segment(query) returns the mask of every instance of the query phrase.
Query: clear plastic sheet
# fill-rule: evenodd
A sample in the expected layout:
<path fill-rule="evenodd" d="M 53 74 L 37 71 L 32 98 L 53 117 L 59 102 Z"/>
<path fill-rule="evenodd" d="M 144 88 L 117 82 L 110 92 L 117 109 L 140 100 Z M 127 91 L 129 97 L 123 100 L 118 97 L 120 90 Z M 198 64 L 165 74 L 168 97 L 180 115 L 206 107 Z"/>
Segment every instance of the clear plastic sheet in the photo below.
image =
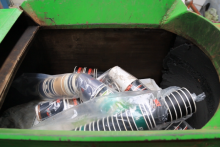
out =
<path fill-rule="evenodd" d="M 38 87 L 39 83 L 47 78 L 53 77 L 50 75 L 45 74 L 31 73 L 25 73 L 23 74 L 12 83 L 12 86 L 18 90 L 19 92 L 25 96 L 37 98 L 41 98 L 39 96 Z"/>
<path fill-rule="evenodd" d="M 43 121 L 48 118 L 59 113 L 72 107 L 82 103 L 82 102 L 79 98 L 75 98 L 73 99 L 59 99 L 52 101 L 44 101 L 39 104 L 35 107 L 37 117 L 37 121 Z M 152 79 L 142 79 L 140 80 L 144 82 L 143 83 L 147 85 L 153 90 L 161 90 L 156 84 L 154 80 Z"/>
<path fill-rule="evenodd" d="M 15 106 L 15 107 L 10 108 L 3 112 L 3 113 L 0 118 L 0 128 L 13 128 L 26 129 L 32 127 L 33 125 L 39 123 L 36 121 L 35 123 L 36 118 L 35 107 L 39 102 L 40 101 L 34 101 L 27 103 Z"/>
<path fill-rule="evenodd" d="M 181 121 L 176 123 L 172 123 L 167 127 L 163 129 L 165 130 L 188 130 L 195 129 L 189 125 L 186 121 Z"/>
<path fill-rule="evenodd" d="M 76 76 L 75 85 L 72 86 L 77 88 L 74 88 L 77 94 L 83 102 L 87 101 L 96 97 L 112 94 L 110 93 L 116 93 L 116 91 L 115 91 L 101 82 L 93 78 L 87 74 L 83 73 L 81 74 L 77 74 Z"/>
<path fill-rule="evenodd" d="M 80 99 L 79 98 L 77 99 L 59 99 L 52 101 L 46 101 L 40 102 L 36 107 L 35 105 L 36 116 L 38 117 L 36 117 L 38 121 L 42 121 L 49 118 L 50 117 L 51 117 L 63 111 L 68 109 L 81 103 Z"/>
<path fill-rule="evenodd" d="M 32 127 L 32 125 L 36 125 L 42 121 L 43 121 L 53 116 L 58 114 L 63 111 L 68 109 L 81 103 L 80 99 L 79 98 L 75 99 L 68 99 L 62 98 L 64 99 L 58 99 L 50 101 L 35 101 L 20 105 L 11 108 L 5 111 L 3 115 L 1 116 L 0 121 L 0 127 L 4 128 L 19 128 L 26 129 Z M 31 83 L 29 78 L 31 78 L 35 79 L 35 81 L 43 80 L 46 78 L 51 77 L 50 75 L 40 74 L 23 74 L 22 76 L 24 81 L 22 82 L 30 82 L 31 85 Z M 159 88 L 158 87 L 153 79 L 143 79 L 143 83 L 146 84 L 155 90 Z"/>
<path fill-rule="evenodd" d="M 92 77 L 87 74 L 83 73 L 77 74 L 79 73 L 73 73 L 75 74 L 71 74 L 53 75 L 53 76 L 42 74 L 24 74 L 13 83 L 13 86 L 20 92 L 24 95 L 27 96 L 39 97 L 44 100 L 52 99 L 67 98 L 76 98 L 80 97 L 82 101 L 86 101 L 99 96 L 106 95 L 111 93 L 116 92 L 111 89 L 101 82 Z"/>
<path fill-rule="evenodd" d="M 159 88 L 154 81 L 155 80 L 145 79 L 139 80 L 128 73 L 122 69 L 120 67 L 116 66 L 106 72 L 100 76 L 99 76 L 102 72 L 98 72 L 99 73 L 97 80 L 96 80 L 88 75 L 89 74 L 92 76 L 97 76 L 97 69 L 75 67 L 73 75 L 72 73 L 57 75 L 35 74 L 27 73 L 23 75 L 14 81 L 12 85 L 21 93 L 26 96 L 29 96 L 43 99 L 44 100 L 56 99 L 65 98 L 76 98 L 80 97 L 82 101 L 86 101 L 90 99 L 104 94 L 108 94 L 114 92 L 120 92 L 122 91 L 121 87 L 126 87 L 125 91 L 135 91 L 146 90 L 151 88 L 151 90 L 159 90 Z M 149 88 L 146 88 L 146 85 L 154 85 Z M 99 89 L 103 89 L 101 93 L 97 93 Z M 114 78 L 119 76 L 125 76 L 122 78 Z M 110 88 L 106 87 L 105 84 L 110 87 Z M 142 80 L 143 81 L 147 84 L 143 84 Z M 114 71 L 115 75 L 111 72 Z M 124 84 L 123 81 L 127 81 Z M 109 90 L 113 88 L 115 90 Z M 102 81 L 104 84 L 101 84 Z"/>
<path fill-rule="evenodd" d="M 196 106 L 195 101 L 192 96 L 187 89 L 183 88 L 174 87 L 170 87 L 160 91 L 154 91 L 146 90 L 148 91 L 129 92 L 117 93 L 93 99 L 82 104 L 71 108 L 56 115 L 46 120 L 41 122 L 37 125 L 31 129 L 54 130 L 73 130 L 108 131 L 112 131 L 149 130 L 161 129 L 167 127 L 171 123 L 179 122 L 185 120 L 191 116 L 196 112 Z"/>

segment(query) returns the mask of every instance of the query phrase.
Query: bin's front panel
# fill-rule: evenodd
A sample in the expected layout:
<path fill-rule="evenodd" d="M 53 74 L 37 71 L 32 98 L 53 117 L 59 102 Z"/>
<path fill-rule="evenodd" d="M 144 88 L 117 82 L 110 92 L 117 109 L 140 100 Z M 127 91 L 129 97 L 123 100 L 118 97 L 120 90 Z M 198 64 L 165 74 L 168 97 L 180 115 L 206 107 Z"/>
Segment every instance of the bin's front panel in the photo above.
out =
<path fill-rule="evenodd" d="M 83 132 L 67 131 L 59 131 L 37 130 L 26 130 L 10 129 L 12 130 L 6 129 L 0 129 L 0 139 L 1 137 L 0 143 L 9 146 L 15 145 L 18 146 L 27 145 L 25 146 L 41 144 L 41 146 L 46 146 L 50 145 L 57 146 L 63 145 L 92 146 L 132 146 L 137 145 L 144 146 L 149 145 L 173 147 L 183 147 L 187 146 L 189 147 L 202 146 L 200 147 L 206 146 L 219 147 L 220 141 L 220 137 L 219 130 L 192 130 L 180 131 L 182 130 L 174 131 L 146 131 L 114 132 L 106 132 L 102 131 L 98 132 L 92 132 L 87 131 Z M 33 141 L 33 143 L 30 142 Z"/>
<path fill-rule="evenodd" d="M 34 0 L 29 0 L 24 2 L 21 6 L 26 13 L 30 15 L 35 22 L 42 26 L 55 26 L 58 28 L 83 28 L 118 27 L 124 28 L 126 27 L 149 27 L 153 28 L 158 27 L 162 20 L 164 16 L 174 2 L 176 0 L 88 0 L 79 0 L 81 1 L 73 0 L 68 1 L 64 0 L 47 0 L 47 3 L 43 0 L 33 1 Z"/>

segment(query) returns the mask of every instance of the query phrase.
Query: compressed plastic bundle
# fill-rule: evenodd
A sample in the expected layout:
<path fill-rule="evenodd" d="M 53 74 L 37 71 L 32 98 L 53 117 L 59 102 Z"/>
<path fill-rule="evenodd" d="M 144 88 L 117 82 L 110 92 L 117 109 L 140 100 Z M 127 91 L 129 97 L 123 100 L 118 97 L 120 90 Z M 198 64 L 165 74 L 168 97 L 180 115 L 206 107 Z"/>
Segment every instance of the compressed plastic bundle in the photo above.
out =
<path fill-rule="evenodd" d="M 150 84 L 143 84 L 142 80 L 146 83 L 151 81 L 150 85 L 153 89 L 150 90 L 156 90 L 160 89 L 153 80 L 145 79 L 139 80 L 130 74 L 119 67 L 115 66 L 103 74 L 104 73 L 95 69 L 89 68 L 75 67 L 73 74 L 69 73 L 69 74 L 54 75 L 38 74 L 24 74 L 20 77 L 14 81 L 13 86 L 21 93 L 25 96 L 30 96 L 40 98 L 44 100 L 56 99 L 65 98 L 69 98 L 74 99 L 79 97 L 84 101 L 94 97 L 94 89 L 102 88 L 106 89 L 102 82 L 108 86 L 113 89 L 117 92 L 128 91 L 138 91 L 150 89 L 146 85 Z M 89 93 L 79 93 L 82 89 Z M 100 96 L 100 93 L 98 94 L 95 97 Z M 94 77 L 92 80 L 90 76 Z M 81 86 L 84 88 L 80 89 L 80 87 Z M 94 80 L 97 76 L 97 80 Z M 91 94 L 91 88 L 93 91 Z M 87 97 L 86 94 L 90 94 Z"/>
<path fill-rule="evenodd" d="M 194 128 L 192 127 L 185 121 L 182 121 L 177 123 L 172 123 L 167 127 L 162 130 L 189 130 Z"/>
<path fill-rule="evenodd" d="M 192 95 L 186 88 L 181 88 L 172 92 L 168 95 L 163 96 L 158 98 L 149 98 L 148 103 L 139 104 L 133 109 L 123 111 L 115 115 L 109 116 L 101 119 L 97 121 L 92 122 L 75 129 L 77 131 L 123 131 L 146 130 L 150 130 L 154 129 L 161 128 L 161 125 L 178 120 L 191 115 L 196 112 L 196 105 Z"/>
<path fill-rule="evenodd" d="M 23 94 L 27 96 L 31 96 L 40 97 L 45 100 L 50 99 L 71 98 L 71 99 L 80 97 L 82 101 L 86 101 L 92 99 L 92 98 L 104 95 L 114 92 L 114 91 L 101 82 L 92 77 L 87 74 L 83 73 L 75 73 L 71 74 L 67 74 L 57 75 L 52 76 L 43 74 L 25 74 L 23 75 L 18 79 L 13 84 L 15 88 Z"/>
<path fill-rule="evenodd" d="M 110 95 L 101 97 L 88 101 L 87 102 L 69 109 L 44 121 L 31 129 L 56 130 L 66 130 L 95 131 L 120 131 L 149 130 L 162 129 L 166 127 L 172 123 L 183 121 L 192 116 L 192 114 L 196 112 L 196 101 L 204 100 L 204 93 L 198 96 L 191 94 L 186 88 L 171 87 L 158 91 L 154 91 L 146 90 L 148 91 L 129 92 L 117 93 Z"/>
<path fill-rule="evenodd" d="M 58 100 L 50 101 L 45 101 L 41 102 L 35 106 L 36 116 L 38 117 L 36 117 L 38 121 L 42 121 L 59 113 L 72 107 L 77 105 L 81 103 L 82 102 L 78 99 L 56 99 Z"/>

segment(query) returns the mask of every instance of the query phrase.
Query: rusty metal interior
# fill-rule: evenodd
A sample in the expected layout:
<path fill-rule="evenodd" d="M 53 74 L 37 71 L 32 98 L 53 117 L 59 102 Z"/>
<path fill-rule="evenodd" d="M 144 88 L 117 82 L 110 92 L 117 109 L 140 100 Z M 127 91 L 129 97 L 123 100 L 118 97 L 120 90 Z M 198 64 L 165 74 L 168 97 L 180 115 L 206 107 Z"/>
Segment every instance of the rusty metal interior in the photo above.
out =
<path fill-rule="evenodd" d="M 35 73 L 56 74 L 69 73 L 73 72 L 75 66 L 92 67 L 104 71 L 116 65 L 121 67 L 133 75 L 138 78 L 152 78 L 163 88 L 170 86 L 181 86 L 189 88 L 189 90 L 198 94 L 205 91 L 208 99 L 198 104 L 198 111 L 203 112 L 194 114 L 188 121 L 194 128 L 200 128 L 208 122 L 215 112 L 218 105 L 220 93 L 218 90 L 220 86 L 218 81 L 218 77 L 214 67 L 208 57 L 197 47 L 186 40 L 182 39 L 174 34 L 164 30 L 158 29 L 74 29 L 50 29 L 41 27 L 30 43 L 25 47 L 27 51 L 23 56 L 23 61 L 17 65 L 17 69 L 13 74 L 14 80 L 24 73 Z M 11 86 L 5 94 L 5 99 L 1 109 L 0 114 L 5 110 L 11 107 L 34 100 L 32 98 L 23 96 Z M 10 53 L 14 50 L 15 43 L 10 45 L 11 50 L 1 50 L 1 52 L 9 58 L 14 58 Z M 185 49 L 180 49 L 181 51 L 174 53 L 176 49 L 172 49 L 186 43 L 187 43 L 189 48 Z M 190 55 L 195 56 L 200 60 L 194 63 L 193 58 L 189 59 Z M 200 63 L 209 67 L 209 70 L 205 71 Z M 6 61 L 1 61 L 0 63 L 2 70 L 5 65 Z M 187 57 L 180 56 L 187 53 Z M 28 29 L 28 25 L 23 31 Z M 177 55 L 182 52 L 184 54 Z M 183 62 L 185 64 L 179 64 Z"/>

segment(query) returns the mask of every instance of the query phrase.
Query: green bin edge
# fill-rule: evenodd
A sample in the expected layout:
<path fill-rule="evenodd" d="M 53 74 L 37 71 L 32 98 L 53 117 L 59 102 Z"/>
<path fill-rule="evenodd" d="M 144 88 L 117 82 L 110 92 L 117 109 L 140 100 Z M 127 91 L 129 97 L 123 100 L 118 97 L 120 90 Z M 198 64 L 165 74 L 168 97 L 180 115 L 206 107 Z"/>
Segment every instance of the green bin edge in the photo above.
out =
<path fill-rule="evenodd" d="M 21 15 L 22 11 L 18 9 L 14 8 L 10 9 L 0 9 L 0 44 L 4 38 L 10 30 L 11 28 L 14 24 L 20 15 Z"/>
<path fill-rule="evenodd" d="M 181 0 L 89 0 L 46 0 L 26 0 L 21 6 L 25 13 L 29 15 L 39 26 L 45 26 L 54 29 L 82 29 L 105 28 L 142 28 L 163 29 L 171 32 L 188 39 L 198 46 L 211 60 L 219 76 L 220 76 L 220 70 L 219 66 L 220 62 L 219 54 L 220 44 L 219 40 L 220 36 L 220 24 L 215 24 L 203 17 L 188 11 L 186 7 Z M 87 142 L 100 142 L 131 141 L 161 141 L 202 140 L 206 139 L 213 140 L 213 146 L 216 146 L 215 143 L 219 144 L 220 132 L 220 109 L 218 109 L 213 117 L 203 128 L 198 130 L 176 131 L 154 131 L 122 132 L 86 132 L 60 131 L 13 129 L 0 129 L 0 144 L 11 140 L 42 141 L 64 141 Z M 15 17 L 0 19 L 0 22 L 13 24 L 22 12 L 11 8 L 11 14 L 15 12 Z M 0 25 L 0 32 L 5 30 L 6 34 L 0 34 L 0 42 L 11 28 L 5 29 L 5 25 Z M 177 142 L 176 145 L 183 146 Z M 2 12 L 2 10 L 0 10 L 0 15 Z"/>

